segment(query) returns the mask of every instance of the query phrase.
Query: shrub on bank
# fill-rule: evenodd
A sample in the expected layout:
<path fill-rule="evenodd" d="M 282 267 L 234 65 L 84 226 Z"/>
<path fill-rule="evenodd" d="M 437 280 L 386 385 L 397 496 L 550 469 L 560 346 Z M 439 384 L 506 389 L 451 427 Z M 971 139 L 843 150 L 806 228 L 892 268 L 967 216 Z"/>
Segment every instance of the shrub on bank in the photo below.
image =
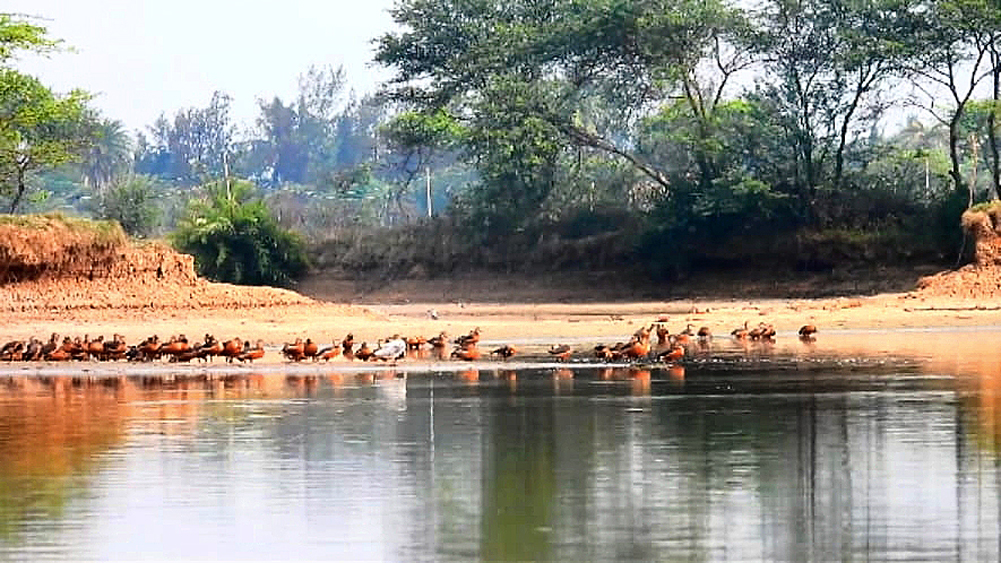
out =
<path fill-rule="evenodd" d="M 205 196 L 192 201 L 185 216 L 171 237 L 172 243 L 179 250 L 193 255 L 199 274 L 217 281 L 249 285 L 290 286 L 307 271 L 308 263 L 303 240 L 299 235 L 281 227 L 270 213 L 262 200 L 254 195 L 254 186 L 247 181 L 215 182 L 204 186 Z"/>

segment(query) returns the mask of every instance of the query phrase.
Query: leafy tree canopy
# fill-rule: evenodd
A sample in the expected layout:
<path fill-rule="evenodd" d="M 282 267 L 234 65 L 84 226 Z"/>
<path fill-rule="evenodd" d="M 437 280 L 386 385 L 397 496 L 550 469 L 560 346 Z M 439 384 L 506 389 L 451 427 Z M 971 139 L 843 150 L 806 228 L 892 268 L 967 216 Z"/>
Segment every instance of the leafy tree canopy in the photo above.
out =
<path fill-rule="evenodd" d="M 199 185 L 208 178 L 223 176 L 227 155 L 232 151 L 235 129 L 229 117 L 231 99 L 226 93 L 216 91 L 207 108 L 186 108 L 178 111 L 172 121 L 163 113 L 149 129 L 151 140 L 141 137 L 138 141 L 139 148 L 137 172 L 175 181 L 187 186 Z"/>
<path fill-rule="evenodd" d="M 87 106 L 90 96 L 82 90 L 75 90 L 65 95 L 56 94 L 37 79 L 10 68 L 7 64 L 21 51 L 47 52 L 56 48 L 61 42 L 47 37 L 45 28 L 33 24 L 21 17 L 9 14 L 0 14 L 0 193 L 10 198 L 9 212 L 15 212 L 30 188 L 29 176 L 37 171 L 78 159 L 93 137 Z"/>
<path fill-rule="evenodd" d="M 45 168 L 77 160 L 92 141 L 92 129 L 89 124 L 87 106 L 90 95 L 80 90 L 76 90 L 66 95 L 57 95 L 35 78 L 10 69 L 0 69 L 0 176 L 3 194 L 10 197 L 9 211 L 14 214 L 29 189 L 29 174 Z"/>
<path fill-rule="evenodd" d="M 467 126 L 467 152 L 481 174 L 479 199 L 490 216 L 483 222 L 515 229 L 527 210 L 534 209 L 551 194 L 561 161 L 574 146 L 593 149 L 626 161 L 664 189 L 672 188 L 669 171 L 637 148 L 634 136 L 638 118 L 679 94 L 689 99 L 689 110 L 702 122 L 700 143 L 711 135 L 708 115 L 730 75 L 749 63 L 737 45 L 750 41 L 750 25 L 741 11 L 718 0 L 703 1 L 571 0 L 514 0 L 509 2 L 404 0 L 391 13 L 403 31 L 384 34 L 378 41 L 376 60 L 397 71 L 388 91 L 391 98 L 422 108 L 447 108 Z M 696 75 L 705 58 L 713 56 L 720 73 L 715 94 L 706 92 L 706 84 Z M 699 160 L 705 187 L 713 184 L 715 171 L 706 155 Z"/>

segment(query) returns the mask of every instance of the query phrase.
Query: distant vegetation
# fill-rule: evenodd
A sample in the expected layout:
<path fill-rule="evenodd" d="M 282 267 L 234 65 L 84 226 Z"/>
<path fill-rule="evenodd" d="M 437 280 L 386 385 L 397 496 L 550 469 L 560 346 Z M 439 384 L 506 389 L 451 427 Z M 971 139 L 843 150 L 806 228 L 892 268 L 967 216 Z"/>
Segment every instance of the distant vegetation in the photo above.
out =
<path fill-rule="evenodd" d="M 229 96 L 218 91 L 205 107 L 181 109 L 131 137 L 117 121 L 86 111 L 86 94 L 20 96 L 40 86 L 12 69 L 12 51 L 57 49 L 43 29 L 11 15 L 0 20 L 0 83 L 0 144 L 5 194 L 17 210 L 62 209 L 116 219 L 134 236 L 164 236 L 196 254 L 205 274 L 246 283 L 290 283 L 305 267 L 305 248 L 284 230 L 300 233 L 319 266 L 370 275 L 442 274 L 468 268 L 502 269 L 629 268 L 643 275 L 674 277 L 701 268 L 763 267 L 825 270 L 856 262 L 953 262 L 961 247 L 960 214 L 970 206 L 996 199 L 1001 188 L 1001 154 L 997 117 L 1001 87 L 1001 8 L 983 0 L 931 1 L 896 0 L 763 2 L 751 10 L 736 2 L 684 0 L 668 3 L 634 0 L 489 2 L 398 0 L 392 12 L 398 30 L 377 38 L 376 61 L 395 73 L 383 92 L 359 98 L 347 91 L 347 77 L 334 65 L 306 69 L 294 99 L 260 99 L 254 124 L 232 123 Z M 221 185 L 248 186 L 247 209 L 267 230 L 243 229 L 242 241 L 210 237 L 193 213 L 218 207 Z M 50 146 L 34 127 L 16 118 L 21 101 L 52 109 L 47 122 L 67 143 L 27 168 L 14 165 L 25 146 Z M 276 256 L 264 250 L 287 244 Z"/>

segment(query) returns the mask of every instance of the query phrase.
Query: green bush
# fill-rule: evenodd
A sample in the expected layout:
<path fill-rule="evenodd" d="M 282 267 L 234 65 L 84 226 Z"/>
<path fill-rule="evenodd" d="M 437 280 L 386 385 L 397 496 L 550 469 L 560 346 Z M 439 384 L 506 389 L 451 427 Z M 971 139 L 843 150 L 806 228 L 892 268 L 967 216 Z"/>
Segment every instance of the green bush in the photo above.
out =
<path fill-rule="evenodd" d="M 308 264 L 303 242 L 300 236 L 280 226 L 260 198 L 256 197 L 254 185 L 244 181 L 212 182 L 204 187 L 206 196 L 192 201 L 185 216 L 170 239 L 178 250 L 194 255 L 196 266 L 200 274 L 214 280 L 240 284 L 289 286 L 307 270 Z"/>
<path fill-rule="evenodd" d="M 154 180 L 150 177 L 141 175 L 120 179 L 112 183 L 107 190 L 96 196 L 94 213 L 97 218 L 117 221 L 129 235 L 140 237 L 150 236 L 159 224 L 161 213 L 157 203 L 160 196 L 157 192 Z"/>

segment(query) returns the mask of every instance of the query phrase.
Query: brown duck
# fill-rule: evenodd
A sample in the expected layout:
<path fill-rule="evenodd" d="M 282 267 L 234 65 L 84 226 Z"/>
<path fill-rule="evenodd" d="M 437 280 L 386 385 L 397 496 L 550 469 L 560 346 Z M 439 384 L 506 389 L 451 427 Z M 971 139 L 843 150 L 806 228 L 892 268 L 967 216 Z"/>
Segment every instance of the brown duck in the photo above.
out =
<path fill-rule="evenodd" d="M 548 351 L 549 354 L 559 361 L 567 362 L 572 354 L 573 350 L 569 345 L 564 344 L 562 345 L 555 345 L 551 347 Z"/>
<path fill-rule="evenodd" d="M 517 351 L 515 348 L 509 345 L 505 345 L 491 351 L 490 354 L 502 357 L 502 358 L 507 359 L 513 356 Z"/>

